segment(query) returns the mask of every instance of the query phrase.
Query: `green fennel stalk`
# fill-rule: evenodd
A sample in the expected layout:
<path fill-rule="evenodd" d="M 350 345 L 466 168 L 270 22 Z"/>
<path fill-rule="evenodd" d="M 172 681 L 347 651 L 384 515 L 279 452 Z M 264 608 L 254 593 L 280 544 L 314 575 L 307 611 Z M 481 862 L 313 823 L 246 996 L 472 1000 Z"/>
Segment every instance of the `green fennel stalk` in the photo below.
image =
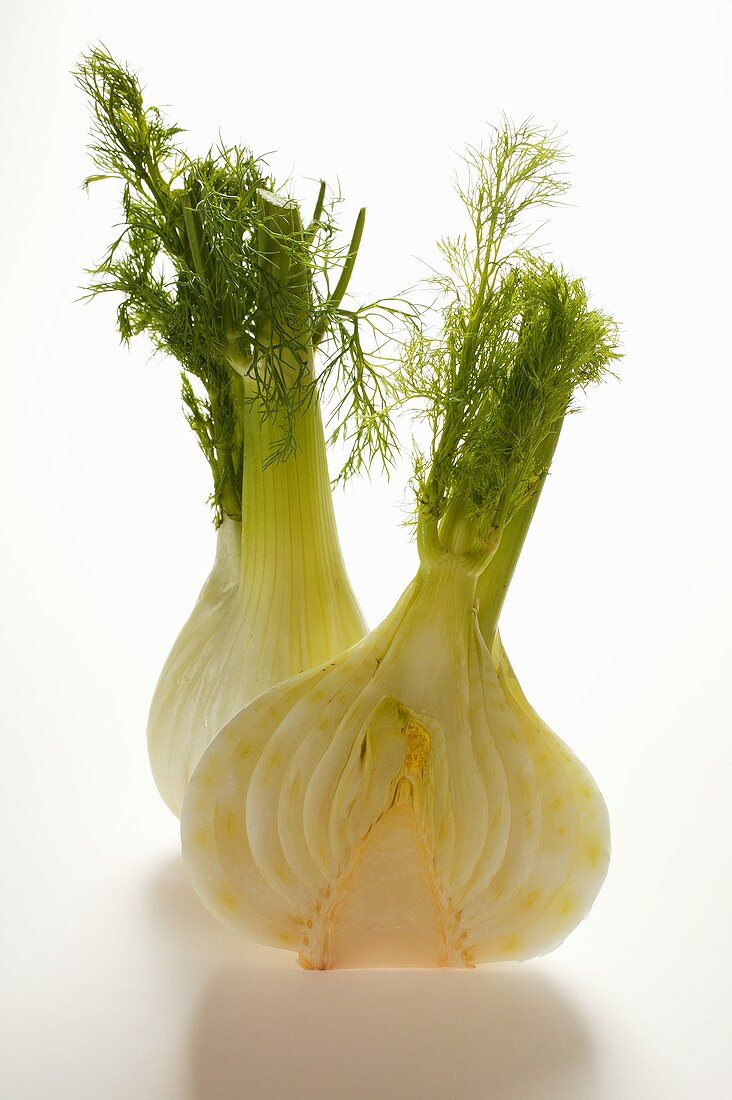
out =
<path fill-rule="evenodd" d="M 222 144 L 195 158 L 180 147 L 180 127 L 166 121 L 158 108 L 146 106 L 138 78 L 99 47 L 83 57 L 75 76 L 90 105 L 92 121 L 91 153 L 99 172 L 85 182 L 112 179 L 122 186 L 122 222 L 118 235 L 90 275 L 89 296 L 111 293 L 121 296 L 116 319 L 123 341 L 144 332 L 157 349 L 179 361 L 186 415 L 212 471 L 212 501 L 219 540 L 214 568 L 165 665 L 151 707 L 147 736 L 154 775 L 165 800 L 177 814 L 192 766 L 218 728 L 246 702 L 273 683 L 338 653 L 361 637 L 366 627 L 346 575 L 335 526 L 319 397 L 325 392 L 333 409 L 327 433 L 347 444 L 342 478 L 377 459 L 388 462 L 396 440 L 387 413 L 391 395 L 373 334 L 402 311 L 398 303 L 372 303 L 354 308 L 344 302 L 365 224 L 361 210 L 349 243 L 338 245 L 337 200 L 321 183 L 311 219 L 304 223 L 297 204 L 277 187 L 262 160 L 243 147 Z M 367 355 L 363 339 L 370 334 L 375 349 Z"/>

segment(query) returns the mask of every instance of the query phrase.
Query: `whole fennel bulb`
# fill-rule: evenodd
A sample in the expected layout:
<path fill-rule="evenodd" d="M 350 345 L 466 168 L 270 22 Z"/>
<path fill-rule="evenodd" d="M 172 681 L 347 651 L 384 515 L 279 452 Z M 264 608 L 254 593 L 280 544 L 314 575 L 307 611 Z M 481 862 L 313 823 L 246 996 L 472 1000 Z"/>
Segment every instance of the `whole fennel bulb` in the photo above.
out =
<path fill-rule="evenodd" d="M 220 145 L 201 157 L 193 158 L 178 145 L 179 128 L 166 122 L 158 108 L 145 106 L 138 78 L 99 47 L 83 58 L 75 76 L 92 109 L 92 155 L 100 173 L 87 181 L 115 179 L 122 184 L 122 231 L 93 272 L 88 294 L 121 294 L 117 325 L 124 341 L 144 331 L 157 349 L 174 357 L 181 366 L 185 413 L 211 469 L 218 546 L 212 572 L 165 665 L 152 702 L 148 726 L 149 755 L 156 784 L 169 807 L 178 815 L 188 778 L 201 752 L 223 723 L 267 687 L 346 649 L 363 635 L 366 627 L 345 573 L 333 514 L 319 397 L 326 392 L 334 409 L 329 432 L 347 442 L 344 476 L 377 457 L 387 459 L 396 439 L 382 409 L 387 394 L 376 356 L 364 354 L 365 335 L 383 332 L 383 323 L 401 312 L 393 305 L 343 306 L 363 232 L 364 210 L 359 213 L 350 243 L 339 247 L 336 218 L 339 200 L 321 184 L 310 223 L 304 225 L 296 202 L 281 193 L 262 160 L 243 147 Z"/>
<path fill-rule="evenodd" d="M 337 536 L 318 404 L 314 403 L 298 419 L 298 453 L 268 466 L 250 449 L 244 467 L 243 524 L 226 516 L 217 532 L 217 549 L 213 569 L 162 671 L 151 705 L 148 727 L 148 745 L 153 774 L 166 803 L 178 815 L 191 772 L 213 735 L 243 706 L 272 685 L 345 650 L 365 634 L 365 624 L 348 581 Z M 247 437 L 260 442 L 270 429 L 263 423 Z"/>
<path fill-rule="evenodd" d="M 430 453 L 417 459 L 415 481 L 419 570 L 390 615 L 364 639 L 338 658 L 273 688 L 233 718 L 209 746 L 191 778 L 182 813 L 183 856 L 197 892 L 216 917 L 253 940 L 297 951 L 302 965 L 311 968 L 371 966 L 471 966 L 478 962 L 526 958 L 555 948 L 587 913 L 606 874 L 610 833 L 604 801 L 588 772 L 528 705 L 504 652 L 493 621 L 514 560 L 516 533 L 528 519 L 574 391 L 596 381 L 616 354 L 614 323 L 588 307 L 583 285 L 537 257 L 503 248 L 518 210 L 553 199 L 563 187 L 550 173 L 559 152 L 546 134 L 506 126 L 489 149 L 471 162 L 477 177 L 463 193 L 476 230 L 474 251 L 447 242 L 442 251 L 454 260 L 439 336 L 418 334 L 405 349 L 401 386 L 421 407 L 433 429 Z M 480 590 L 489 609 L 480 626 Z"/>

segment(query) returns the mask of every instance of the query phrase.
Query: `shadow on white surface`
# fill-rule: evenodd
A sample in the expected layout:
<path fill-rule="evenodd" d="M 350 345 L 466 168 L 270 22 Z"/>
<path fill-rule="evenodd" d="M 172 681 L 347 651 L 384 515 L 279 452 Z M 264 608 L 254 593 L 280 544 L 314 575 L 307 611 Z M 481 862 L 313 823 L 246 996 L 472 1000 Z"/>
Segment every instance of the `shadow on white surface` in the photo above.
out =
<path fill-rule="evenodd" d="M 347 971 L 322 973 L 301 971 L 288 953 L 260 948 L 237 939 L 213 920 L 197 900 L 178 860 L 167 864 L 150 884 L 153 917 L 176 963 L 201 988 L 191 1010 L 188 1044 L 191 1095 L 197 1100 L 285 1100 L 311 1097 L 376 1098 L 494 1098 L 498 1100 L 571 1100 L 593 1096 L 598 1072 L 591 1034 L 567 995 L 539 971 L 540 964 L 507 965 L 468 971 Z"/>
<path fill-rule="evenodd" d="M 193 1096 L 198 1100 L 232 1100 L 243 1097 L 282 1098 L 327 1097 L 366 1098 L 493 1098 L 507 1100 L 593 1096 L 593 1068 L 590 1042 L 577 1017 L 556 989 L 535 974 L 498 971 L 473 973 L 409 971 L 346 972 L 322 974 L 259 970 L 248 972 L 231 968 L 216 975 L 204 989 L 192 1021 L 190 1055 Z"/>
<path fill-rule="evenodd" d="M 212 954 L 228 960 L 238 960 L 243 952 L 237 950 L 239 942 L 234 935 L 216 921 L 199 900 L 185 871 L 180 853 L 163 863 L 150 877 L 148 898 L 154 933 L 165 945 L 166 950 L 175 955 L 186 968 L 197 969 L 196 960 L 210 963 Z"/>

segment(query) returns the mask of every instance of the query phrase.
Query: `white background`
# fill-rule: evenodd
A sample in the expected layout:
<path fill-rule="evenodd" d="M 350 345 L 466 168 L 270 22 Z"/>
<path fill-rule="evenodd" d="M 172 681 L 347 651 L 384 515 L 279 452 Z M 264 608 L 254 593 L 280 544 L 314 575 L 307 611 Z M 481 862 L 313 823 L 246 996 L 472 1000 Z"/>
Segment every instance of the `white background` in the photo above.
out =
<path fill-rule="evenodd" d="M 729 1096 L 730 765 L 730 293 L 730 18 L 724 1 L 494 4 L 249 4 L 6 0 L 2 10 L 0 225 L 0 340 L 2 344 L 2 794 L 2 1094 L 10 1100 L 343 1097 L 510 1098 L 514 1100 L 709 1100 Z M 158 798 L 148 771 L 144 738 L 147 706 L 161 664 L 207 572 L 213 551 L 206 467 L 180 415 L 177 371 L 140 340 L 128 351 L 117 345 L 113 302 L 74 303 L 83 270 L 111 240 L 115 188 L 104 184 L 84 197 L 86 115 L 68 74 L 82 48 L 98 40 L 143 73 L 152 102 L 171 104 L 195 151 L 223 136 L 267 152 L 280 175 L 339 180 L 352 205 L 367 204 L 368 223 L 355 290 L 384 294 L 412 283 L 434 256 L 433 240 L 460 223 L 449 182 L 460 150 L 503 112 L 562 129 L 572 152 L 573 206 L 556 213 L 545 233 L 556 254 L 622 322 L 626 353 L 619 380 L 593 393 L 566 431 L 505 611 L 503 635 L 530 699 L 594 772 L 611 808 L 614 850 L 610 875 L 591 916 L 561 949 L 542 961 L 463 973 L 303 973 L 288 955 L 238 941 L 203 911 L 183 877 L 175 822 Z M 415 551 L 401 523 L 407 463 L 388 486 L 377 474 L 336 497 L 344 551 L 355 588 L 372 625 L 387 611 L 415 568 Z"/>

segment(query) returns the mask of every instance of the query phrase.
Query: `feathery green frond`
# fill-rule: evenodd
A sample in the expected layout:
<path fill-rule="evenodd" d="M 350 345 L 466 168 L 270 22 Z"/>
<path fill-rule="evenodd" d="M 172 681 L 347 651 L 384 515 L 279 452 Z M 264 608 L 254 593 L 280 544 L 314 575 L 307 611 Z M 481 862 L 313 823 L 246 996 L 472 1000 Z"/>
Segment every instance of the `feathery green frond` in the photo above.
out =
<path fill-rule="evenodd" d="M 363 231 L 364 211 L 359 214 L 350 243 L 340 245 L 337 215 L 340 200 L 321 183 L 311 222 L 304 228 L 297 205 L 278 188 L 262 160 L 243 147 L 220 145 L 198 159 L 188 155 L 177 142 L 182 129 L 166 121 L 158 108 L 146 107 L 138 77 L 99 47 L 84 56 L 74 76 L 89 100 L 92 118 L 91 154 L 99 172 L 85 182 L 114 178 L 122 183 L 122 224 L 118 236 L 90 275 L 88 294 L 121 293 L 117 326 L 124 341 L 145 331 L 159 350 L 172 354 L 184 368 L 184 401 L 192 426 L 213 471 L 216 514 L 241 515 L 242 438 L 236 415 L 242 401 L 257 401 L 263 416 L 277 421 L 279 436 L 268 460 L 283 460 L 295 450 L 295 420 L 321 390 L 332 392 L 336 410 L 332 433 L 350 439 L 344 477 L 376 455 L 387 461 L 395 444 L 385 401 L 388 386 L 378 354 L 379 321 L 394 311 L 390 304 L 351 310 L 343 306 Z M 325 357 L 317 377 L 313 365 L 313 351 L 322 342 Z"/>
<path fill-rule="evenodd" d="M 414 481 L 421 538 L 433 545 L 483 556 L 494 547 L 498 536 L 515 511 L 535 492 L 545 472 L 542 460 L 545 441 L 571 407 L 575 392 L 597 381 L 617 354 L 617 329 L 610 317 L 589 307 L 584 285 L 525 248 L 526 216 L 531 210 L 556 203 L 567 187 L 558 170 L 565 157 L 554 138 L 526 124 L 515 128 L 504 122 L 485 151 L 469 150 L 467 183 L 457 188 L 471 220 L 471 235 L 440 243 L 447 270 L 433 277 L 440 293 L 440 327 L 436 336 L 423 328 L 405 346 L 398 385 L 431 427 L 430 453 L 417 455 Z"/>

